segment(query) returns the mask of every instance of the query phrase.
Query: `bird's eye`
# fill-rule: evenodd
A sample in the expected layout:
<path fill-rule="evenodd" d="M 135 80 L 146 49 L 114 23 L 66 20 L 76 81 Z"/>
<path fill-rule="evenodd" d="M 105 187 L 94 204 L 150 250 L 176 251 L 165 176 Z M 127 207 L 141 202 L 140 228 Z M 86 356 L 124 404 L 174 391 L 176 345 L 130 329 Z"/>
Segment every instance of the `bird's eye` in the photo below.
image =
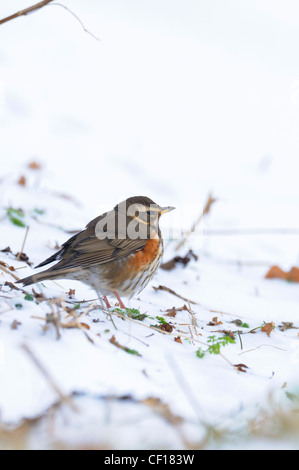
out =
<path fill-rule="evenodd" d="M 147 211 L 147 215 L 150 216 L 151 216 L 151 211 Z"/>

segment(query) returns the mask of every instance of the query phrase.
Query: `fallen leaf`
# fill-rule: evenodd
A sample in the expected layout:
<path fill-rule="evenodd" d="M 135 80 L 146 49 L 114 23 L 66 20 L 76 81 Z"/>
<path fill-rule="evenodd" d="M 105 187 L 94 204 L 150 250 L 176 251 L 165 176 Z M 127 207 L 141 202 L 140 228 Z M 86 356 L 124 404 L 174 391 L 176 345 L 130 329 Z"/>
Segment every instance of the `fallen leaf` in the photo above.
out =
<path fill-rule="evenodd" d="M 238 371 L 246 373 L 246 369 L 249 369 L 247 368 L 249 367 L 244 364 L 237 364 L 233 366 L 238 370 Z"/>
<path fill-rule="evenodd" d="M 43 167 L 40 166 L 42 165 L 38 163 L 39 162 L 33 161 L 28 164 L 28 168 L 32 170 L 39 170 Z"/>
<path fill-rule="evenodd" d="M 272 266 L 266 275 L 266 279 L 274 279 L 272 278 L 286 279 L 286 272 L 282 270 L 279 266 Z"/>
<path fill-rule="evenodd" d="M 226 330 L 225 329 L 221 330 L 214 330 L 214 332 L 221 333 L 233 339 L 234 341 L 235 337 L 235 332 L 230 330 Z"/>
<path fill-rule="evenodd" d="M 168 313 L 164 314 L 166 315 L 164 316 L 175 317 L 177 312 L 175 308 L 175 307 L 172 308 L 167 310 Z"/>
<path fill-rule="evenodd" d="M 15 320 L 14 320 L 11 325 L 11 328 L 12 330 L 16 330 L 21 324 L 19 321 Z"/>
<path fill-rule="evenodd" d="M 41 293 L 39 293 L 34 290 L 34 288 L 32 288 L 32 292 L 34 296 L 34 297 L 37 301 L 39 303 L 44 302 L 42 301 L 49 300 Z"/>
<path fill-rule="evenodd" d="M 75 295 L 76 290 L 75 289 L 70 289 L 68 293 L 68 295 L 71 299 L 73 295 Z"/>
<path fill-rule="evenodd" d="M 261 329 L 262 332 L 264 332 L 270 337 L 271 332 L 272 332 L 275 327 L 275 323 L 273 322 L 268 322 L 270 323 L 266 323 Z"/>
<path fill-rule="evenodd" d="M 30 266 L 33 264 L 29 261 L 29 257 L 24 253 L 19 253 L 19 252 L 15 254 L 15 257 L 19 260 L 17 261 L 22 261 L 26 263 Z"/>
<path fill-rule="evenodd" d="M 23 176 L 21 176 L 18 181 L 17 184 L 24 187 L 26 186 L 26 178 Z"/>
<path fill-rule="evenodd" d="M 289 277 L 288 280 L 292 282 L 299 282 L 299 268 L 295 267 L 292 267 L 289 273 Z"/>
<path fill-rule="evenodd" d="M 5 286 L 7 286 L 11 288 L 11 289 L 20 290 L 21 290 L 21 289 L 15 286 L 12 282 L 6 281 L 4 285 Z"/>
<path fill-rule="evenodd" d="M 291 282 L 299 282 L 299 268 L 293 266 L 289 272 L 287 272 L 283 270 L 278 266 L 272 266 L 266 275 L 266 279 L 282 279 Z"/>
<path fill-rule="evenodd" d="M 176 256 L 167 262 L 160 265 L 160 268 L 166 270 L 173 270 L 176 266 L 178 264 L 182 264 L 185 268 L 189 262 L 190 262 L 192 257 L 196 262 L 198 260 L 198 256 L 191 250 L 189 250 L 187 254 L 183 257 L 180 256 Z"/>
<path fill-rule="evenodd" d="M 212 321 L 211 321 L 206 325 L 209 326 L 215 326 L 223 324 L 223 322 L 218 320 L 218 317 L 214 317 L 213 316 Z"/>
<path fill-rule="evenodd" d="M 282 322 L 282 324 L 277 327 L 282 331 L 285 331 L 289 329 L 298 329 L 298 327 L 295 327 L 293 323 L 294 322 Z"/>
<path fill-rule="evenodd" d="M 15 268 L 12 266 L 10 266 L 6 263 L 2 261 L 0 261 L 0 265 L 10 270 L 11 271 L 15 271 Z"/>
<path fill-rule="evenodd" d="M 181 338 L 179 336 L 177 337 L 176 338 L 175 336 L 174 341 L 182 344 Z"/>
<path fill-rule="evenodd" d="M 173 331 L 173 329 L 172 325 L 171 325 L 168 323 L 162 323 L 164 324 L 159 324 L 159 328 L 164 331 L 169 332 L 169 333 Z"/>
<path fill-rule="evenodd" d="M 5 253 L 12 253 L 11 249 L 9 248 L 11 247 L 8 247 L 2 250 L 0 250 L 0 252 Z"/>
<path fill-rule="evenodd" d="M 185 304 L 181 307 L 172 307 L 171 309 L 167 309 L 166 312 L 169 312 L 165 314 L 165 316 L 174 317 L 175 317 L 177 312 L 184 311 L 189 311 L 188 307 Z"/>

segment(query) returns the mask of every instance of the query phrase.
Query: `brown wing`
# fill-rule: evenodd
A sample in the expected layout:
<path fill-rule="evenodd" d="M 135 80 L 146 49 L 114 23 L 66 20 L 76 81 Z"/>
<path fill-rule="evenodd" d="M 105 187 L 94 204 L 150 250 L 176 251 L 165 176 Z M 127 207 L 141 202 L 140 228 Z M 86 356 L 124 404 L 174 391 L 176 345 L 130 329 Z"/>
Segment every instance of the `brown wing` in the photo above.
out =
<path fill-rule="evenodd" d="M 55 265 L 51 270 L 69 269 L 79 267 L 86 268 L 93 265 L 103 264 L 112 260 L 116 260 L 125 257 L 142 249 L 146 246 L 147 239 L 138 239 L 134 240 L 127 238 L 126 239 L 118 238 L 116 232 L 116 238 L 112 238 L 114 235 L 114 230 L 110 231 L 108 230 L 104 232 L 105 238 L 100 240 L 97 235 L 101 235 L 101 229 L 98 228 L 98 222 L 102 221 L 104 217 L 108 217 L 115 218 L 115 212 L 111 211 L 95 219 L 88 224 L 85 230 L 74 236 L 63 245 L 62 249 L 59 253 L 60 262 Z"/>

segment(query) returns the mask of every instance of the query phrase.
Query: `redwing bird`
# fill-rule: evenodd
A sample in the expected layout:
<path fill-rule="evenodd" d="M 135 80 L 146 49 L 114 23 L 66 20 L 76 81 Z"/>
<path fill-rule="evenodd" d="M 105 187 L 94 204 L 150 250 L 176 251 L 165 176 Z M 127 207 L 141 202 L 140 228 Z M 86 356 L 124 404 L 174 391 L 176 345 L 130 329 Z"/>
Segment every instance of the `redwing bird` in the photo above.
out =
<path fill-rule="evenodd" d="M 173 207 L 161 207 L 145 196 L 137 196 L 128 199 L 119 204 L 111 211 L 105 213 L 90 222 L 83 231 L 75 235 L 62 245 L 61 249 L 36 267 L 40 268 L 58 260 L 58 263 L 46 270 L 19 281 L 25 286 L 47 280 L 63 279 L 78 280 L 92 287 L 98 294 L 104 296 L 107 306 L 110 306 L 106 295 L 114 294 L 119 301 L 121 308 L 125 307 L 119 296 L 131 297 L 142 291 L 152 278 L 157 270 L 162 259 L 163 251 L 163 241 L 159 227 L 159 220 L 161 215 L 174 209 Z"/>

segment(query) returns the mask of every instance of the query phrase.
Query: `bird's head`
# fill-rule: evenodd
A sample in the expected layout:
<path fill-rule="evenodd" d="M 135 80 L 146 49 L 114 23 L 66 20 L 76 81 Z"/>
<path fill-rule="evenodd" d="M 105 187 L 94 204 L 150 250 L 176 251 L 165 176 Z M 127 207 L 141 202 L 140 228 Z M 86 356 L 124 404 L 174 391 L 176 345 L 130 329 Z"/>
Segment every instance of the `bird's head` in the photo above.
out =
<path fill-rule="evenodd" d="M 145 238 L 151 238 L 157 236 L 159 229 L 159 220 L 162 215 L 175 209 L 176 208 L 170 206 L 162 207 L 149 198 L 144 196 L 137 196 L 129 198 L 116 206 L 114 210 L 118 213 L 118 218 L 123 215 L 126 219 L 128 228 L 132 227 L 134 237 L 137 229 L 146 234 Z M 131 234 L 128 232 L 129 238 Z"/>

